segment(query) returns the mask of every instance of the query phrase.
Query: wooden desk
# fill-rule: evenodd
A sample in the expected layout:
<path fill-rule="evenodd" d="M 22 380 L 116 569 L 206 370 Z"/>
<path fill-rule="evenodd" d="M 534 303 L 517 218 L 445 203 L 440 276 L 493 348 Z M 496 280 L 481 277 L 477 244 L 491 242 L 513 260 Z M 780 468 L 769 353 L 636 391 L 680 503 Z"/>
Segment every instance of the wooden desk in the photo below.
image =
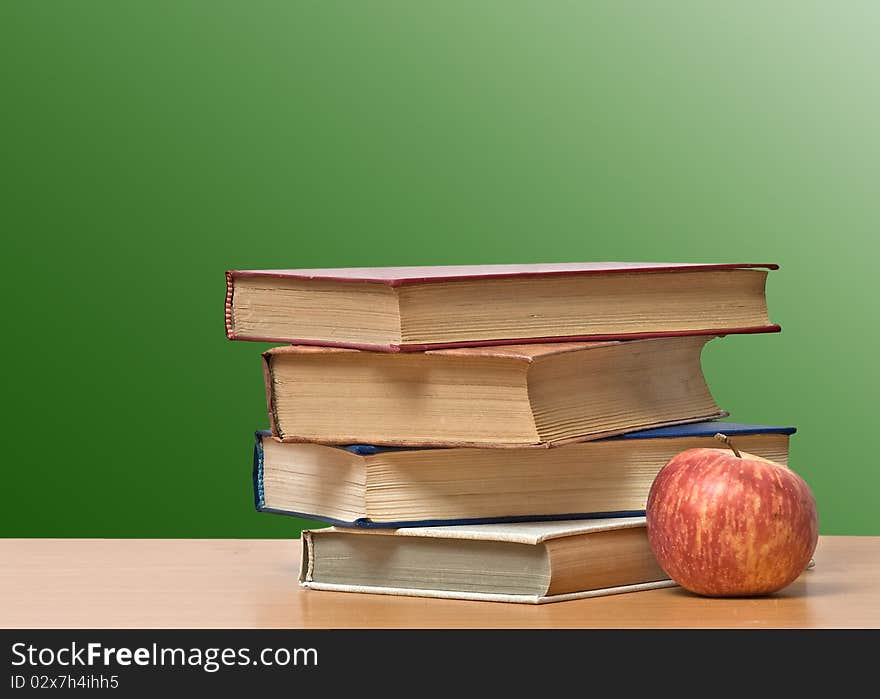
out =
<path fill-rule="evenodd" d="M 540 606 L 308 591 L 298 587 L 299 540 L 96 540 L 0 539 L 0 628 L 126 628 L 193 627 L 204 628 L 527 627 L 880 627 L 880 537 L 822 537 L 815 558 L 818 565 L 781 593 L 765 599 L 702 599 L 675 588 L 549 604 Z"/>

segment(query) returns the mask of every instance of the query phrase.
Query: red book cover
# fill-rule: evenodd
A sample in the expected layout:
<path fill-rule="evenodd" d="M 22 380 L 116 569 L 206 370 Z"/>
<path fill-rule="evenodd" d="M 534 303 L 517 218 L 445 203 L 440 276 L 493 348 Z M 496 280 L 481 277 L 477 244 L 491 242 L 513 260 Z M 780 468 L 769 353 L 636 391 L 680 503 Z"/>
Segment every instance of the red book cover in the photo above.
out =
<path fill-rule="evenodd" d="M 347 347 L 365 350 L 393 352 L 476 346 L 531 343 L 623 340 L 695 335 L 719 335 L 777 332 L 782 328 L 775 324 L 650 332 L 531 337 L 522 337 L 426 344 L 422 343 L 378 344 L 327 341 L 293 337 L 267 337 L 236 333 L 232 323 L 235 283 L 237 279 L 262 278 L 341 282 L 354 284 L 379 284 L 392 288 L 416 284 L 493 279 L 589 275 L 645 274 L 705 270 L 739 270 L 752 269 L 777 270 L 779 265 L 771 263 L 683 263 L 649 262 L 583 262 L 579 263 L 558 263 L 434 266 L 243 270 L 226 271 L 225 329 L 228 339 L 309 345 Z"/>

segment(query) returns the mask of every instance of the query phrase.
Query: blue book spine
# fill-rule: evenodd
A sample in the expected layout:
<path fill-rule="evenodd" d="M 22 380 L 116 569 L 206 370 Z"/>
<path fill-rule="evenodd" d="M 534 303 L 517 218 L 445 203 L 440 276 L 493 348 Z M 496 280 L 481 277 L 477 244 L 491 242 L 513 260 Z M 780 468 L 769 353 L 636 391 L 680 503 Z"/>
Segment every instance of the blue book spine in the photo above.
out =
<path fill-rule="evenodd" d="M 314 514 L 266 508 L 263 478 L 264 466 L 263 438 L 271 437 L 271 432 L 267 430 L 256 431 L 253 458 L 253 483 L 255 508 L 261 512 L 286 515 L 299 518 L 322 522 L 341 527 L 382 529 L 407 527 L 444 526 L 464 524 L 504 523 L 585 519 L 644 516 L 645 510 L 561 514 L 439 520 L 412 520 L 393 522 L 375 522 L 367 518 L 345 521 Z M 717 421 L 702 422 L 638 431 L 597 441 L 695 437 L 706 437 L 721 432 L 729 436 L 752 434 L 779 434 L 790 435 L 796 433 L 796 428 L 758 425 Z M 416 447 L 387 447 L 359 444 L 334 447 L 362 456 L 368 456 L 380 453 L 424 449 Z"/>

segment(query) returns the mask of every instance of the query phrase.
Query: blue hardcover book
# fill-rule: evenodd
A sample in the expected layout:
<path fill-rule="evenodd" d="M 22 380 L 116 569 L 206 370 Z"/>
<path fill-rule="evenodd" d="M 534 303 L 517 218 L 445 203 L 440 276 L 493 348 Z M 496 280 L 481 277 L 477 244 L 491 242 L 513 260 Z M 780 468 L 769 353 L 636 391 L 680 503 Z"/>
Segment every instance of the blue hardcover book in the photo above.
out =
<path fill-rule="evenodd" d="M 256 508 L 260 511 L 290 515 L 347 527 L 390 528 L 478 523 L 584 519 L 643 515 L 650 486 L 659 469 L 674 455 L 686 449 L 719 446 L 713 436 L 720 431 L 730 437 L 738 449 L 782 463 L 788 462 L 789 439 L 796 428 L 709 421 L 640 431 L 601 440 L 570 444 L 554 448 L 527 447 L 511 449 L 451 448 L 397 448 L 366 445 L 333 446 L 311 443 L 284 443 L 274 439 L 268 431 L 256 432 L 253 476 Z"/>

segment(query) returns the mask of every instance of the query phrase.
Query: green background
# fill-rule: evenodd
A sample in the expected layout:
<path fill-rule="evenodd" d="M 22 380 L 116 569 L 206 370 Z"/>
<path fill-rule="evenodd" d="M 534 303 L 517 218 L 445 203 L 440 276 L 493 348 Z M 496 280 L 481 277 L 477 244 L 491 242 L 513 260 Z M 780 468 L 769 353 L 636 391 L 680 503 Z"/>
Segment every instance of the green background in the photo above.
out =
<path fill-rule="evenodd" d="M 225 268 L 249 268 L 601 260 L 779 262 L 768 286 L 772 319 L 784 326 L 783 334 L 733 337 L 711 343 L 705 354 L 706 373 L 717 400 L 736 420 L 797 425 L 791 462 L 815 490 L 824 534 L 880 534 L 877 506 L 880 475 L 873 454 L 878 386 L 877 259 L 880 212 L 880 2 L 352 2 L 5 1 L 0 6 L 3 270 L 2 536 L 263 537 L 295 535 L 302 521 L 254 513 L 250 488 L 251 431 L 266 424 L 259 354 L 268 345 L 226 342 L 221 326 Z"/>

